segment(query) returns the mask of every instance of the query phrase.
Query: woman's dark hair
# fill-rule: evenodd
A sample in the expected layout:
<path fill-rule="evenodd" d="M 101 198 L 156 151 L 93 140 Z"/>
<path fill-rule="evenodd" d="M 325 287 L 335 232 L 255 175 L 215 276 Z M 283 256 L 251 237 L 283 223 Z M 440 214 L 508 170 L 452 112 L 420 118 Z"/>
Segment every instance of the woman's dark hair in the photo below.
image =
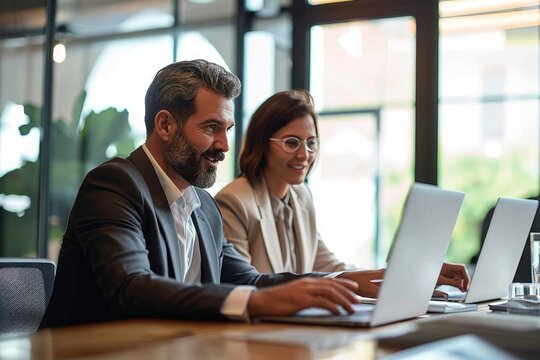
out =
<path fill-rule="evenodd" d="M 246 176 L 251 183 L 255 182 L 260 179 L 264 168 L 266 164 L 266 155 L 267 143 L 274 133 L 296 118 L 309 115 L 313 118 L 317 137 L 319 137 L 318 125 L 312 97 L 306 90 L 289 90 L 276 93 L 265 101 L 253 114 L 244 137 L 244 141 L 239 159 L 240 174 Z M 309 170 L 315 164 L 314 160 Z"/>

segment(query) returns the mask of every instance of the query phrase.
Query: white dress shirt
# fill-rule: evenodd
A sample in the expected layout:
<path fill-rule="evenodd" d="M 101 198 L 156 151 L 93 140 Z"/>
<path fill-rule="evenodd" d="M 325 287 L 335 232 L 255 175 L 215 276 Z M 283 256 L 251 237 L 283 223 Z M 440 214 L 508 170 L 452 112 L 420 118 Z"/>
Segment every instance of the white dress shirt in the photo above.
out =
<path fill-rule="evenodd" d="M 174 221 L 177 232 L 177 237 L 180 253 L 180 276 L 183 282 L 190 284 L 200 283 L 201 277 L 201 256 L 198 236 L 191 215 L 193 211 L 201 205 L 200 200 L 193 186 L 189 186 L 181 191 L 167 175 L 159 165 L 144 143 L 142 147 L 153 166 L 166 196 Z M 236 286 L 229 294 L 225 300 L 221 308 L 221 313 L 229 318 L 246 320 L 248 319 L 247 306 L 252 291 L 257 289 L 253 286 Z"/>
<path fill-rule="evenodd" d="M 297 241 L 294 231 L 293 220 L 293 210 L 289 204 L 290 198 L 290 193 L 288 190 L 284 199 L 280 199 L 269 191 L 270 200 L 272 209 L 276 223 L 276 227 L 281 251 L 283 264 L 283 271 L 289 272 L 298 273 L 300 268 L 299 264 L 300 260 L 300 256 L 297 251 Z"/>

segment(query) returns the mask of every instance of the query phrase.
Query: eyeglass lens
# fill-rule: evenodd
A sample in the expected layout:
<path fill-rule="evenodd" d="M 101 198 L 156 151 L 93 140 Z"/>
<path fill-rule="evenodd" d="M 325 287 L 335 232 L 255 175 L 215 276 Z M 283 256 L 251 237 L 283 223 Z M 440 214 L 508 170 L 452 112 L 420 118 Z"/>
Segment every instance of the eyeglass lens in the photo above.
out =
<path fill-rule="evenodd" d="M 291 137 L 283 139 L 283 145 L 285 150 L 291 152 L 296 152 L 302 144 L 304 142 L 310 152 L 314 152 L 318 150 L 318 139 L 316 138 L 311 138 L 304 141 L 294 137 Z"/>

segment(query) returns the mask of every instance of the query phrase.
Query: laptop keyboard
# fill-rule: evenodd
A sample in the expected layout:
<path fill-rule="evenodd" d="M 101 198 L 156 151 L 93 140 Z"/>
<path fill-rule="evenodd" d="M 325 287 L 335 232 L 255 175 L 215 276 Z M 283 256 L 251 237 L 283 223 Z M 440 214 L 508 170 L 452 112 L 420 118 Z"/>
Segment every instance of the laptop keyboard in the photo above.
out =
<path fill-rule="evenodd" d="M 341 309 L 342 315 L 335 315 L 331 313 L 327 310 L 319 308 L 309 308 L 301 311 L 297 313 L 297 316 L 314 317 L 326 318 L 338 321 L 343 320 L 343 321 L 360 320 L 369 320 L 373 312 L 374 306 L 373 304 L 354 304 L 353 307 L 356 313 L 350 314 Z"/>
<path fill-rule="evenodd" d="M 463 301 L 465 298 L 466 294 L 467 293 L 462 291 L 456 287 L 448 285 L 441 285 L 436 288 L 436 289 L 448 295 L 448 301 Z"/>
<path fill-rule="evenodd" d="M 330 318 L 337 321 L 349 321 L 353 320 L 362 321 L 367 321 L 370 319 L 373 312 L 372 310 L 362 310 L 364 311 L 359 311 L 355 313 L 346 315 L 339 315 L 327 316 Z"/>

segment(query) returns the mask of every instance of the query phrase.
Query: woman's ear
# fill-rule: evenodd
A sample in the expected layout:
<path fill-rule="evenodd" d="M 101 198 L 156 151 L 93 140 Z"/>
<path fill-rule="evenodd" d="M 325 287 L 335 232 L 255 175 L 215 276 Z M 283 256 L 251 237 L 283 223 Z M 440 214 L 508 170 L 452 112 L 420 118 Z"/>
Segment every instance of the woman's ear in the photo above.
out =
<path fill-rule="evenodd" d="M 176 120 L 169 111 L 165 110 L 160 110 L 156 115 L 154 119 L 155 124 L 154 128 L 156 133 L 163 141 L 167 141 L 171 139 L 174 133 L 174 130 L 176 126 Z"/>

